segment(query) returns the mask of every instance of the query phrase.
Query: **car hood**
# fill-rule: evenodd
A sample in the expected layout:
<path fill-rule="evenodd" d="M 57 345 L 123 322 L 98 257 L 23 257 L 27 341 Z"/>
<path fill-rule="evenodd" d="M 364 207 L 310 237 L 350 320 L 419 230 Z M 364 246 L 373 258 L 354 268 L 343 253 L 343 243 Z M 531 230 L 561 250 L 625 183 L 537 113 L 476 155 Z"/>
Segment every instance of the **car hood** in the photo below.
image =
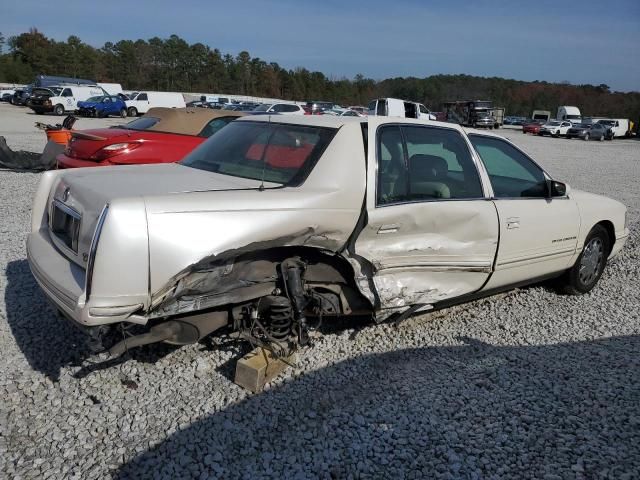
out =
<path fill-rule="evenodd" d="M 79 235 L 79 251 L 88 251 L 99 215 L 106 204 L 116 201 L 123 201 L 137 197 L 164 196 L 173 194 L 206 191 L 219 191 L 260 189 L 262 181 L 235 177 L 209 172 L 172 163 L 128 166 L 115 166 L 107 168 L 83 168 L 68 170 L 58 175 L 51 188 L 49 202 L 56 200 L 77 212 L 82 217 Z M 265 188 L 277 188 L 280 184 L 264 183 Z M 70 258 L 80 265 L 85 266 L 80 258 Z"/>

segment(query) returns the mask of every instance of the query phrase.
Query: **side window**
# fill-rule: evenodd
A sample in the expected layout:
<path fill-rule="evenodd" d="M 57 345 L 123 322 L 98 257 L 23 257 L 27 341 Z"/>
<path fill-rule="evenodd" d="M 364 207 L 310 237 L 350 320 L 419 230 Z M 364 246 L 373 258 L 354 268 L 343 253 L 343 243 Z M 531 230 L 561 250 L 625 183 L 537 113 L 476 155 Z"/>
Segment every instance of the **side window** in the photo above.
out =
<path fill-rule="evenodd" d="M 378 100 L 376 110 L 376 115 L 379 116 L 385 116 L 387 113 L 387 107 L 386 109 L 387 101 L 385 100 Z"/>
<path fill-rule="evenodd" d="M 220 118 L 216 118 L 210 121 L 199 134 L 198 136 L 207 138 L 210 137 L 236 118 L 237 117 L 222 117 Z"/>
<path fill-rule="evenodd" d="M 489 175 L 496 198 L 516 198 L 521 197 L 532 198 L 545 198 L 547 190 L 544 171 L 525 155 L 509 143 L 501 139 L 471 134 L 469 138 L 480 156 Z"/>
<path fill-rule="evenodd" d="M 381 205 L 400 202 L 441 199 L 459 199 L 482 198 L 483 194 L 478 173 L 464 138 L 455 130 L 416 126 L 392 126 L 383 128 L 379 136 L 378 155 L 378 178 L 377 203 Z"/>
<path fill-rule="evenodd" d="M 283 105 L 281 104 L 275 104 L 270 110 L 270 111 L 275 112 L 282 112 L 283 110 Z"/>
<path fill-rule="evenodd" d="M 424 105 L 420 104 L 419 107 L 420 113 L 427 114 L 429 113 L 427 109 Z"/>
<path fill-rule="evenodd" d="M 299 111 L 299 109 L 297 105 L 286 105 L 286 112 L 295 112 Z"/>
<path fill-rule="evenodd" d="M 371 111 L 375 110 L 376 108 L 376 100 L 372 101 L 368 104 L 368 110 Z"/>
<path fill-rule="evenodd" d="M 141 93 L 137 96 L 136 100 L 141 101 L 148 101 L 148 95 L 145 93 Z"/>
<path fill-rule="evenodd" d="M 73 96 L 71 90 L 69 88 L 65 88 L 62 93 L 61 96 L 64 97 L 71 97 Z"/>

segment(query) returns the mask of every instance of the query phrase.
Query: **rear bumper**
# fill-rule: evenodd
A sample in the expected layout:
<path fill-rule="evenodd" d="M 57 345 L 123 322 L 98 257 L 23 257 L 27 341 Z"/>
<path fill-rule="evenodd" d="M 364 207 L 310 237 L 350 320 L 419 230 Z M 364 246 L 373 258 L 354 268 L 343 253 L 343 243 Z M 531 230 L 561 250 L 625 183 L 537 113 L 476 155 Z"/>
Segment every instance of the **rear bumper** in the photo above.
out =
<path fill-rule="evenodd" d="M 80 328 L 87 329 L 98 326 L 124 322 L 146 324 L 147 318 L 131 315 L 143 307 L 142 303 L 129 304 L 121 298 L 107 299 L 103 298 L 99 299 L 99 305 L 92 301 L 87 302 L 85 292 L 85 270 L 61 254 L 52 242 L 46 229 L 41 229 L 29 234 L 27 240 L 27 257 L 30 268 L 35 279 L 49 301 L 71 321 Z"/>

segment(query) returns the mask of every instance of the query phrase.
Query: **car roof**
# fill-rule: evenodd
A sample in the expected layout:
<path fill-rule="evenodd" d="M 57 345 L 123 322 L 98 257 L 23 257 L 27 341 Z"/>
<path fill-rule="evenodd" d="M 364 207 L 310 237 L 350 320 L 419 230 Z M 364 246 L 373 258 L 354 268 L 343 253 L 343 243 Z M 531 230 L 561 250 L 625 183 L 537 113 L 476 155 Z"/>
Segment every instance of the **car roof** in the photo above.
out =
<path fill-rule="evenodd" d="M 176 108 L 156 107 L 150 109 L 143 117 L 150 117 L 159 118 L 160 121 L 146 130 L 189 135 L 198 135 L 207 124 L 213 119 L 221 117 L 240 117 L 245 115 L 245 112 L 225 110 L 217 110 L 198 108 Z"/>
<path fill-rule="evenodd" d="M 261 122 L 270 121 L 276 123 L 281 123 L 325 127 L 339 128 L 348 124 L 374 122 L 378 124 L 411 124 L 441 127 L 462 131 L 463 129 L 457 124 L 446 122 L 440 122 L 432 120 L 382 116 L 364 117 L 332 115 L 307 115 L 303 116 L 283 115 L 270 115 L 251 116 L 244 117 L 241 121 L 257 121 Z"/>

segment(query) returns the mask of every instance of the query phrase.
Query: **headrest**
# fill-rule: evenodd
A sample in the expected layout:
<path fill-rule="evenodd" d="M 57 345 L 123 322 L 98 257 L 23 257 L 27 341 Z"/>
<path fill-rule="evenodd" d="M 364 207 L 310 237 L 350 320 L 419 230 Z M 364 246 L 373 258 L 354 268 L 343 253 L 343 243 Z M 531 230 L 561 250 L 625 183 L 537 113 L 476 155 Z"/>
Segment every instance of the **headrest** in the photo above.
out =
<path fill-rule="evenodd" d="M 437 156 L 425 154 L 413 154 L 409 160 L 409 173 L 411 177 L 417 177 L 423 180 L 443 178 L 448 174 L 448 165 L 445 159 Z"/>

